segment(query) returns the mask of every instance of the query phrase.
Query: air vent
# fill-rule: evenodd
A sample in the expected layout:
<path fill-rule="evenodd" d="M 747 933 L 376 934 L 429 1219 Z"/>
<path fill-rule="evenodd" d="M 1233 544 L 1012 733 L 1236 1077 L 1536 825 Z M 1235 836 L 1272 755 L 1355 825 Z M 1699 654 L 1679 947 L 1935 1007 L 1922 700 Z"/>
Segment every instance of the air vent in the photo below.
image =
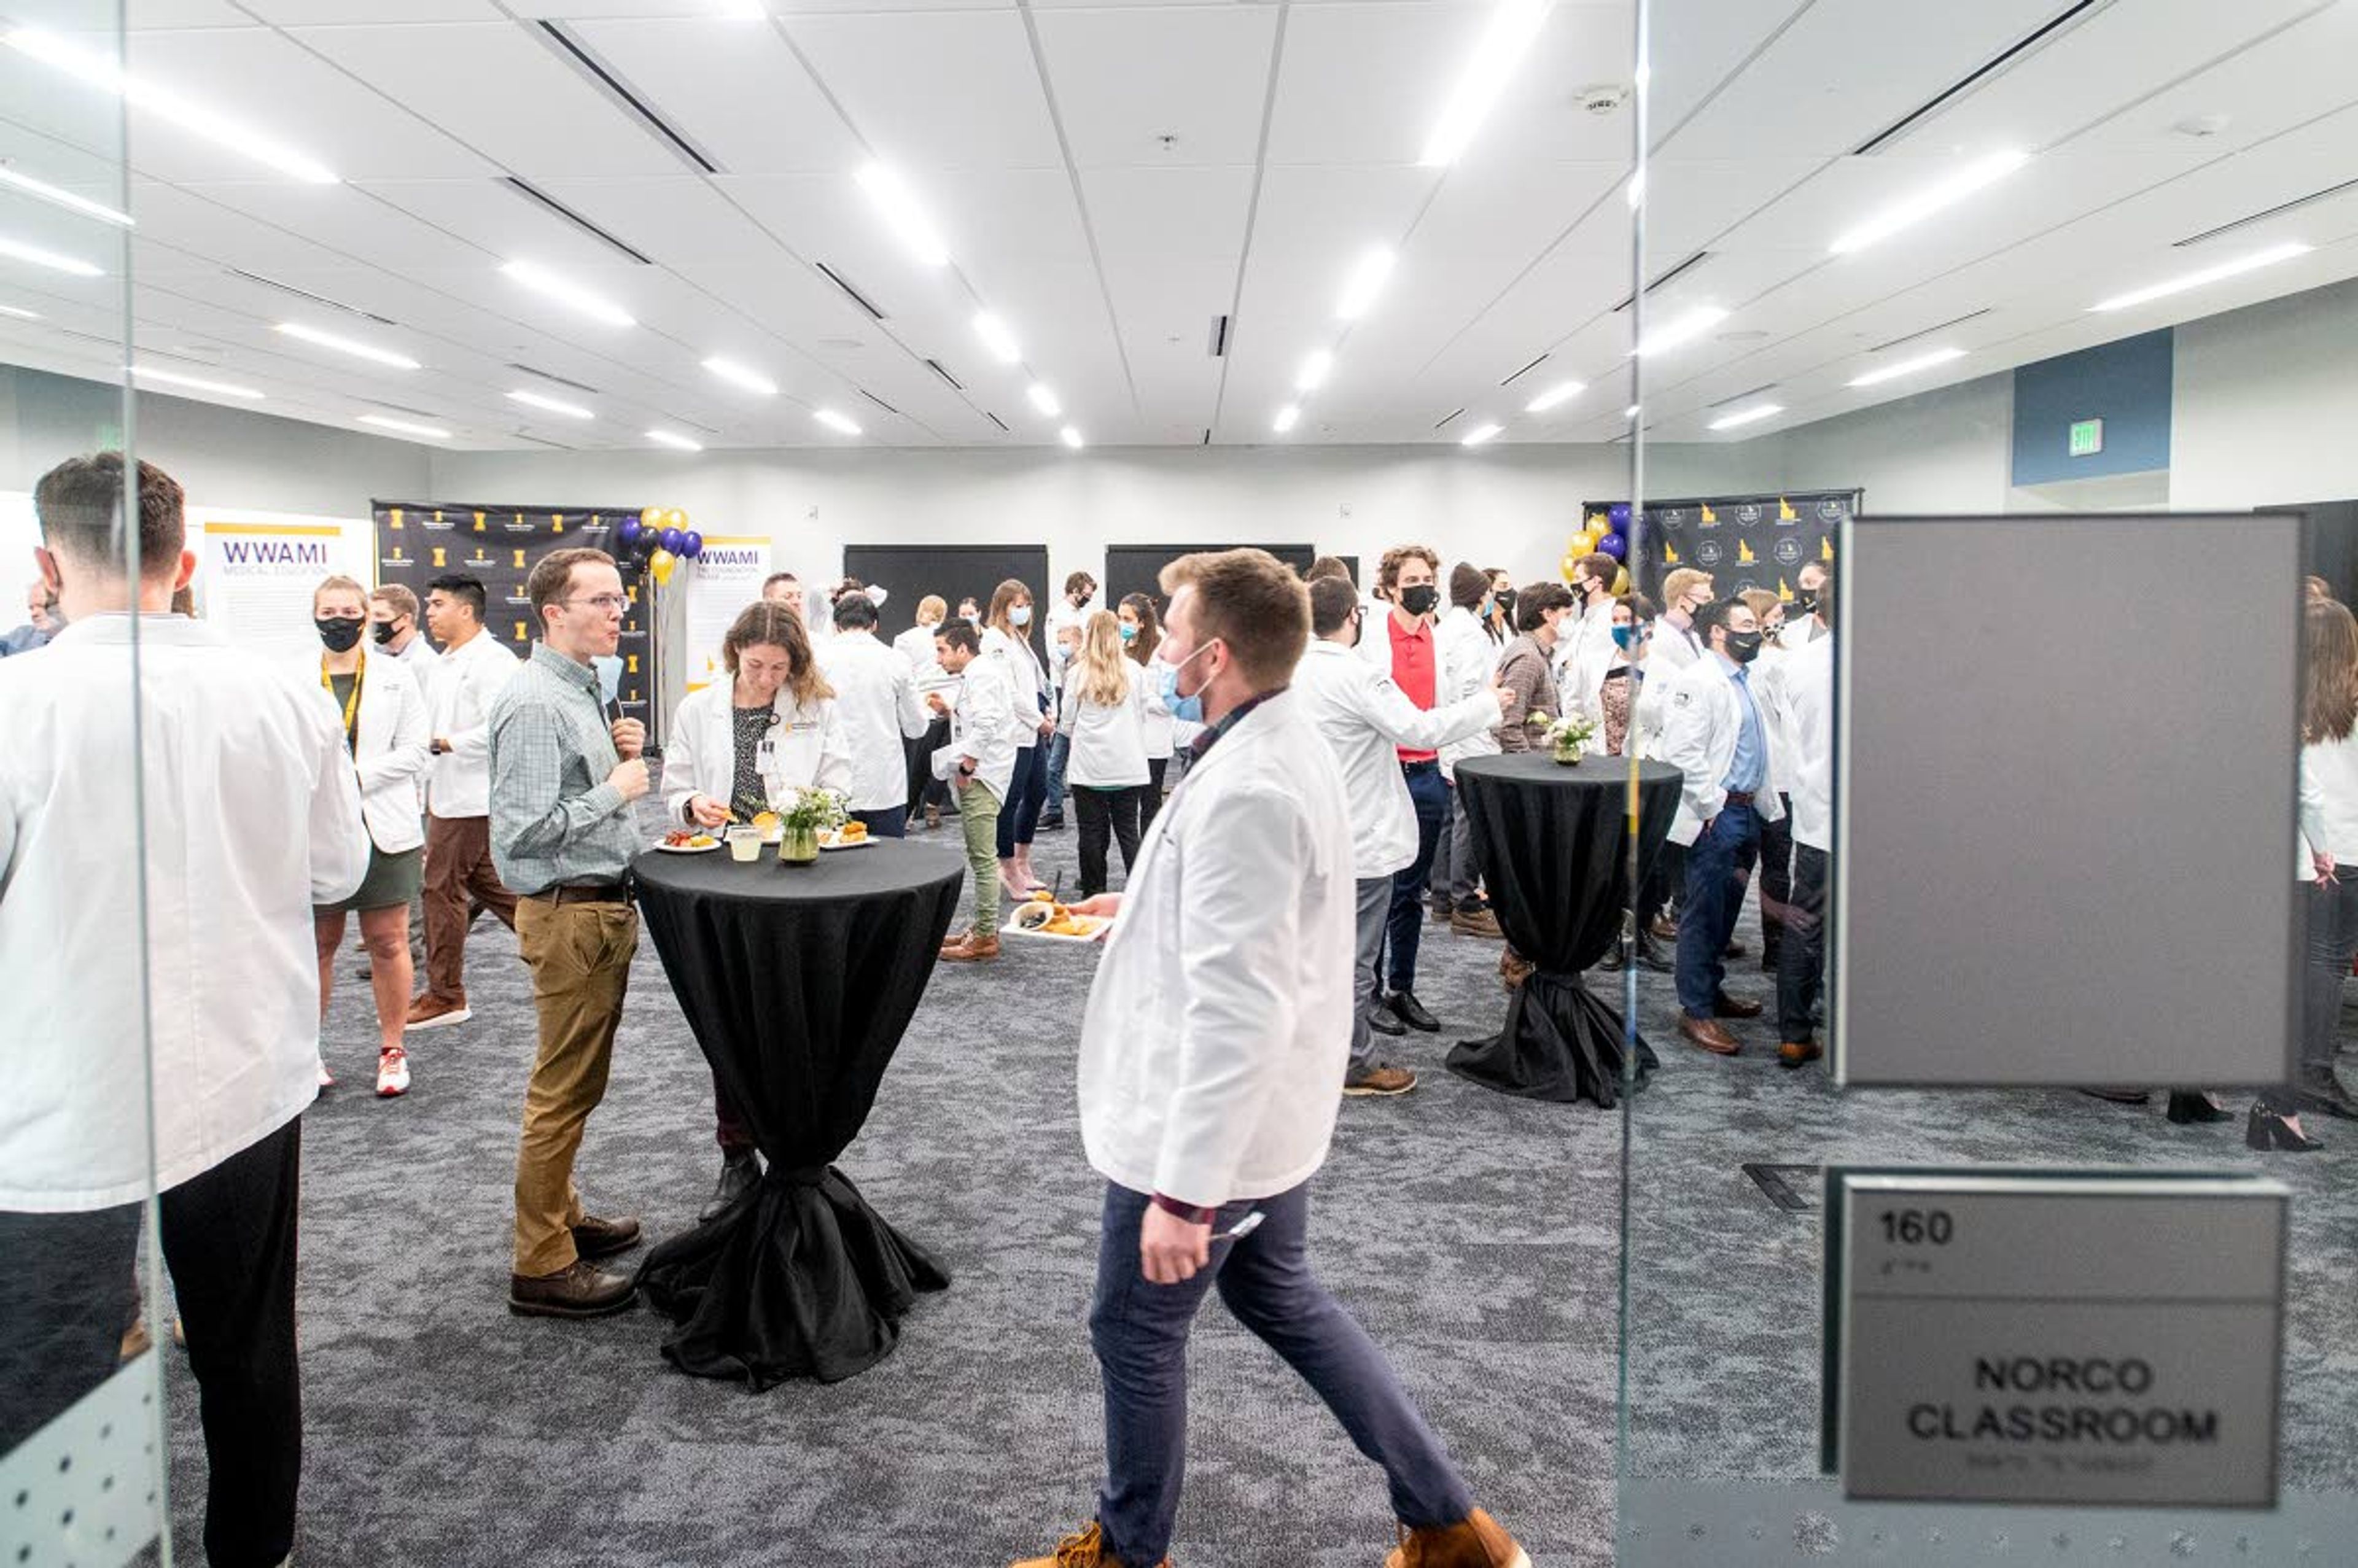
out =
<path fill-rule="evenodd" d="M 665 121 L 624 81 L 622 77 L 562 23 L 544 20 L 537 26 L 554 46 L 558 58 L 704 174 L 719 174 L 724 171 L 683 133 Z"/>
<path fill-rule="evenodd" d="M 1668 270 L 1656 276 L 1646 289 L 1649 296 L 1709 259 L 1712 253 L 1700 251 L 1691 254 Z M 1623 299 L 1613 308 L 1616 313 L 1626 311 L 1635 303 L 1635 295 Z"/>
<path fill-rule="evenodd" d="M 1710 402 L 1707 407 L 1717 408 L 1754 397 L 1772 389 L 1779 384 L 1771 383 L 1763 384 L 1732 395 Z"/>
<path fill-rule="evenodd" d="M 394 404 L 379 399 L 372 399 L 371 402 L 375 407 L 396 413 L 406 414 L 420 417 L 438 420 L 444 418 L 444 415 L 437 411 L 431 411 Z"/>
<path fill-rule="evenodd" d="M 1867 350 L 1867 353 L 1878 353 L 1887 350 L 1912 342 L 1991 313 L 1993 308 L 1984 308 L 1904 336 L 1891 340 Z"/>
<path fill-rule="evenodd" d="M 332 309 L 386 326 L 398 326 L 397 322 L 382 316 L 265 276 L 236 268 L 229 268 L 232 275 L 263 287 Z"/>
<path fill-rule="evenodd" d="M 506 368 L 559 385 L 594 395 L 600 395 L 600 389 L 519 362 L 510 362 Z"/>
<path fill-rule="evenodd" d="M 2218 226 L 2174 243 L 2174 248 L 2191 247 L 2248 226 L 2347 191 L 2358 189 L 2358 179 L 2351 179 L 2320 189 Z"/>
<path fill-rule="evenodd" d="M 824 262 L 813 262 L 814 266 L 873 319 L 882 322 L 887 319 L 883 313 L 860 292 L 834 269 Z"/>
<path fill-rule="evenodd" d="M 1011 427 L 994 413 L 985 410 L 985 416 L 989 419 L 1004 433 L 1011 433 Z"/>
<path fill-rule="evenodd" d="M 963 393 L 966 389 L 938 361 L 929 358 L 923 361 L 924 364 L 953 390 Z"/>
<path fill-rule="evenodd" d="M 901 411 L 867 389 L 860 388 L 860 395 L 879 408 L 889 414 L 898 416 Z"/>
<path fill-rule="evenodd" d="M 1509 385 L 1548 360 L 1552 356 L 1547 353 L 1542 353 L 1526 363 L 1498 384 L 1501 386 Z"/>
<path fill-rule="evenodd" d="M 1971 90 L 2023 58 L 2076 19 L 2111 0 L 2075 0 L 2050 20 L 1988 61 L 1853 149 L 1853 157 L 1872 153 Z"/>
<path fill-rule="evenodd" d="M 1221 314 L 1213 318 L 1210 328 L 1208 348 L 1210 357 L 1224 358 L 1228 352 L 1232 319 L 1229 314 Z"/>
<path fill-rule="evenodd" d="M 1464 407 L 1460 406 L 1444 416 L 1433 425 L 1433 428 L 1436 430 L 1441 429 L 1458 418 L 1466 411 Z"/>
<path fill-rule="evenodd" d="M 509 432 L 512 438 L 537 446 L 565 451 L 573 451 L 581 449 L 568 444 L 535 436 L 521 429 Z"/>
<path fill-rule="evenodd" d="M 652 259 L 582 215 L 519 178 L 511 175 L 501 177 L 503 183 L 554 215 L 639 265 L 654 265 Z"/>

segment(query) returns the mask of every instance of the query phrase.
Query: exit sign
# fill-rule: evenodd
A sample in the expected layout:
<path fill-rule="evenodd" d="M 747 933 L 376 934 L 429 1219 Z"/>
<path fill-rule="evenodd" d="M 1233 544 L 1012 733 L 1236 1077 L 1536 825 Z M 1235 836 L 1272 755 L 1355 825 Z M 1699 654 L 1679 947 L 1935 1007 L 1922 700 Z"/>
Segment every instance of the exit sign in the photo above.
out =
<path fill-rule="evenodd" d="M 2099 418 L 2071 422 L 2069 430 L 2069 455 L 2074 459 L 2101 453 L 2104 448 L 2104 420 Z"/>

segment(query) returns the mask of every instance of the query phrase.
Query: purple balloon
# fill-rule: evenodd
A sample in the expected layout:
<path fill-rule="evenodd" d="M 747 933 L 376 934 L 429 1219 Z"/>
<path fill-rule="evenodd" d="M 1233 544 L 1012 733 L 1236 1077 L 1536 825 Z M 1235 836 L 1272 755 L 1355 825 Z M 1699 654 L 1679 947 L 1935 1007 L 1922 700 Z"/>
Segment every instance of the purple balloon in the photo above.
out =
<path fill-rule="evenodd" d="M 1616 533 L 1604 535 L 1597 543 L 1598 551 L 1617 560 L 1625 559 L 1628 545 L 1625 535 Z"/>
<path fill-rule="evenodd" d="M 661 547 L 675 555 L 678 555 L 684 537 L 683 530 L 674 527 L 665 527 L 661 532 L 659 538 Z"/>
<path fill-rule="evenodd" d="M 1631 508 L 1628 503 L 1612 503 L 1607 513 L 1611 528 L 1617 534 L 1626 534 L 1631 521 Z"/>
<path fill-rule="evenodd" d="M 618 544 L 627 549 L 633 546 L 645 527 L 641 520 L 633 515 L 623 519 L 618 525 L 616 536 Z"/>
<path fill-rule="evenodd" d="M 700 556 L 704 542 L 701 533 L 691 530 L 684 535 L 678 553 L 686 558 L 694 559 Z"/>

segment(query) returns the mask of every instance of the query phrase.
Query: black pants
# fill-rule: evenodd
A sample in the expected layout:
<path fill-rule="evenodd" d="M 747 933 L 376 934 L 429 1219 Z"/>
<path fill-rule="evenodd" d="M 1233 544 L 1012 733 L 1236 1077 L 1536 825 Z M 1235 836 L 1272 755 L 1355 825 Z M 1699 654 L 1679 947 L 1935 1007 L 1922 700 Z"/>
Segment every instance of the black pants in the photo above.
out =
<path fill-rule="evenodd" d="M 1684 847 L 1665 840 L 1645 880 L 1635 910 L 1637 925 L 1641 934 L 1669 908 L 1674 888 L 1682 888 L 1684 881 Z"/>
<path fill-rule="evenodd" d="M 160 1241 L 183 1319 L 190 1368 L 198 1382 L 210 1476 L 204 1527 L 206 1557 L 213 1568 L 273 1568 L 291 1552 L 301 1460 L 301 1402 L 294 1325 L 300 1143 L 300 1119 L 160 1196 Z M 135 1268 L 141 1207 L 132 1205 L 78 1214 L 0 1214 L 0 1452 L 6 1452 L 113 1372 L 126 1320 L 124 1284 Z"/>
<path fill-rule="evenodd" d="M 1826 900 L 1831 857 L 1824 851 L 1794 842 L 1792 872 L 1777 973 L 1777 989 L 1780 1042 L 1806 1044 L 1814 1040 L 1812 1015 L 1823 984 L 1826 942 Z"/>
<path fill-rule="evenodd" d="M 1140 787 L 1140 829 L 1141 836 L 1156 818 L 1163 800 L 1168 758 L 1149 758 L 1148 762 L 1151 777 L 1149 784 Z"/>
<path fill-rule="evenodd" d="M 2299 1059 L 2292 1086 L 2266 1087 L 2257 1098 L 2262 1109 L 2283 1117 L 2297 1114 L 2301 1107 L 2295 1092 L 2301 1088 L 2331 1088 L 2334 1083 L 2332 1069 L 2337 1051 L 2343 982 L 2358 952 L 2358 867 L 2337 867 L 2331 886 L 2307 885 L 2299 893 L 2306 918 L 2306 962 L 2303 968 Z"/>
<path fill-rule="evenodd" d="M 1108 877 L 1109 836 L 1119 841 L 1125 874 L 1130 871 L 1135 860 L 1141 831 L 1140 817 L 1140 787 L 1104 788 L 1075 784 L 1068 792 L 1079 819 L 1079 851 L 1081 895 L 1086 899 L 1106 891 Z"/>
<path fill-rule="evenodd" d="M 1794 845 L 1790 834 L 1790 796 L 1780 795 L 1786 813 L 1774 822 L 1764 823 L 1759 844 L 1760 916 L 1764 962 L 1775 972 L 1774 959 L 1779 956 L 1787 926 L 1787 909 L 1792 898 Z"/>
<path fill-rule="evenodd" d="M 935 752 L 951 740 L 951 720 L 946 717 L 936 718 L 925 737 L 904 742 L 908 756 L 908 789 L 907 816 L 913 819 L 918 816 L 924 805 L 931 804 L 938 807 L 947 803 L 947 784 L 931 777 L 931 760 Z"/>

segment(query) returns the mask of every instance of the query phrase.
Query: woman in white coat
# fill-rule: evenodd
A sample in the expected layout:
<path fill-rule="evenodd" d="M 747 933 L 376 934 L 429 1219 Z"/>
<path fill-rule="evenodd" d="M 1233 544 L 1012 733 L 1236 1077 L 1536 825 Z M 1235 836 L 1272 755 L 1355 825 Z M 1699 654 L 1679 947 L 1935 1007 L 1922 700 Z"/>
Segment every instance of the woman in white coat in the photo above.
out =
<path fill-rule="evenodd" d="M 1047 747 L 1042 743 L 1055 729 L 1047 670 L 1030 641 L 1034 602 L 1028 586 L 1012 579 L 1001 582 L 992 596 L 980 639 L 980 654 L 1002 653 L 1012 676 L 1019 730 L 1016 766 L 999 820 L 997 847 L 1001 880 L 1012 899 L 1022 900 L 1036 882 L 1030 854 L 1045 795 Z"/>
<path fill-rule="evenodd" d="M 1078 817 L 1081 895 L 1086 899 L 1107 890 L 1108 835 L 1119 842 L 1126 876 L 1135 862 L 1141 836 L 1140 793 L 1151 778 L 1145 740 L 1147 695 L 1145 668 L 1124 656 L 1120 622 L 1115 614 L 1098 610 L 1081 625 L 1081 649 L 1067 668 L 1059 713 L 1058 730 L 1068 738 L 1067 782 Z"/>
<path fill-rule="evenodd" d="M 764 600 L 747 606 L 724 637 L 721 659 L 729 677 L 687 695 L 675 710 L 665 761 L 665 798 L 670 816 L 684 826 L 719 830 L 731 821 L 750 822 L 790 786 L 822 787 L 849 795 L 853 781 L 852 758 L 836 710 L 833 690 L 823 678 L 803 621 L 782 603 Z M 723 1162 L 713 1195 L 698 1217 L 708 1221 L 756 1187 L 761 1172 L 752 1128 L 716 1076 L 714 1083 L 716 1133 Z"/>
<path fill-rule="evenodd" d="M 367 875 L 355 893 L 336 904 L 314 907 L 322 1022 L 333 989 L 334 963 L 351 913 L 356 912 L 369 959 L 380 1033 L 376 1091 L 383 1098 L 400 1097 L 411 1085 L 404 1037 L 414 971 L 407 933 L 410 905 L 422 888 L 423 826 L 419 786 L 428 764 L 431 724 L 427 697 L 402 659 L 381 653 L 372 658 L 361 642 L 369 622 L 365 589 L 350 577 L 330 577 L 314 592 L 314 618 L 323 649 L 315 677 L 338 713 L 359 782 L 362 814 L 372 845 Z M 322 1060 L 321 1087 L 334 1081 Z"/>
<path fill-rule="evenodd" d="M 1141 836 L 1152 826 L 1163 802 L 1168 767 L 1176 751 L 1176 720 L 1156 695 L 1151 679 L 1148 683 L 1143 731 L 1150 781 L 1139 790 Z M 1124 597 L 1119 607 L 1120 633 L 1125 655 L 1142 668 L 1150 668 L 1163 634 L 1159 612 L 1153 597 L 1140 591 Z"/>

